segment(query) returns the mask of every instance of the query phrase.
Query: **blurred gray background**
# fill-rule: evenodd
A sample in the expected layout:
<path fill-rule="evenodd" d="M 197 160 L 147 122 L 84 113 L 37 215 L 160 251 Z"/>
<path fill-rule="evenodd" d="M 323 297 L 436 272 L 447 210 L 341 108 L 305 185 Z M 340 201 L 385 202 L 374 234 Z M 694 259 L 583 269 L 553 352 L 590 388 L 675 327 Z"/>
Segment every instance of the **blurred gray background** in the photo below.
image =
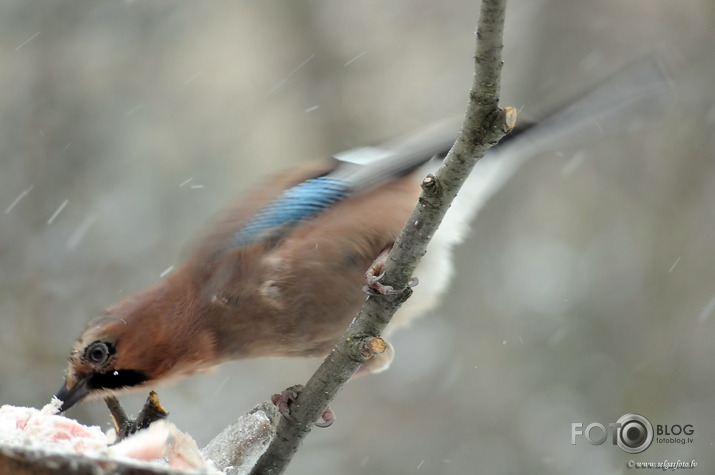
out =
<path fill-rule="evenodd" d="M 645 130 L 542 155 L 527 163 L 478 216 L 470 240 L 457 251 L 458 276 L 440 309 L 395 336 L 397 358 L 390 372 L 352 382 L 332 405 L 339 418 L 332 429 L 312 432 L 288 473 L 598 474 L 627 472 L 626 461 L 698 460 L 700 473 L 713 473 L 715 426 L 713 369 L 715 326 L 715 93 L 715 3 L 709 0 L 602 0 L 597 2 L 510 0 L 504 52 L 503 104 L 530 109 L 567 98 L 642 55 L 655 53 L 672 72 L 676 96 L 674 108 Z M 472 77 L 477 1 L 341 1 L 192 2 L 172 0 L 35 2 L 3 0 L 0 6 L 0 356 L 0 404 L 40 407 L 61 386 L 68 348 L 89 319 L 121 297 L 159 279 L 211 215 L 262 178 L 291 165 L 403 133 L 463 111 Z M 158 391 L 174 422 L 204 445 L 235 417 L 284 387 L 307 380 L 320 360 L 237 361 Z M 630 456 L 612 445 L 571 444 L 571 422 L 613 422 L 627 412 L 643 413 L 655 424 L 695 424 L 694 445 L 654 445 L 643 454 Z M 109 427 L 104 404 L 92 401 L 69 412 L 83 422 Z M 122 399 L 136 412 L 145 393 Z"/>

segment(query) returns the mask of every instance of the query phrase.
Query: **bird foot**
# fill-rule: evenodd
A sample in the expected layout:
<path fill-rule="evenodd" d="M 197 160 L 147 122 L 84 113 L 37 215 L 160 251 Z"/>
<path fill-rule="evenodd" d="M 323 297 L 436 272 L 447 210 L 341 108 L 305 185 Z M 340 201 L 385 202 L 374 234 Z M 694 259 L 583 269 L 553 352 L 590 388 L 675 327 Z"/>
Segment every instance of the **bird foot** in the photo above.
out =
<path fill-rule="evenodd" d="M 419 281 L 416 276 L 412 276 L 408 282 L 406 287 L 397 289 L 389 285 L 382 284 L 381 281 L 385 278 L 384 268 L 390 249 L 388 248 L 383 251 L 376 259 L 365 274 L 367 283 L 362 289 L 363 293 L 371 296 L 399 294 L 403 292 L 408 288 L 418 285 Z"/>
<path fill-rule="evenodd" d="M 291 415 L 291 406 L 297 399 L 304 386 L 299 384 L 289 387 L 280 394 L 274 394 L 271 398 L 272 403 L 277 407 L 279 412 L 288 420 L 294 423 L 299 422 Z M 335 415 L 331 408 L 328 407 L 321 416 L 322 422 L 314 422 L 315 427 L 325 428 L 330 427 L 333 423 L 335 419 Z"/>
<path fill-rule="evenodd" d="M 406 287 L 397 289 L 389 285 L 382 284 L 380 281 L 384 278 L 384 273 L 376 275 L 367 275 L 367 284 L 362 288 L 363 293 L 371 296 L 399 294 L 403 292 L 408 288 L 414 287 L 419 284 L 419 280 L 416 276 L 412 276 L 407 283 Z"/>
<path fill-rule="evenodd" d="M 117 437 L 115 443 L 124 439 L 140 430 L 147 428 L 154 422 L 158 420 L 165 419 L 169 414 L 161 405 L 156 392 L 151 391 L 144 406 L 137 417 L 133 420 L 129 418 L 116 397 L 112 396 L 106 396 L 105 401 L 113 420 Z"/>

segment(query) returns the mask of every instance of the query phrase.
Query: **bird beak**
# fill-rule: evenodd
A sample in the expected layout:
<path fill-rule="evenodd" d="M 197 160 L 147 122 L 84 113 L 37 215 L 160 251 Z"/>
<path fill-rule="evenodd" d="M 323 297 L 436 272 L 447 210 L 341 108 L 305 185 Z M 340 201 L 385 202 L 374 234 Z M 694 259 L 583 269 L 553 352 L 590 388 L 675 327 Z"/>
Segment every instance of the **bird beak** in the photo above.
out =
<path fill-rule="evenodd" d="M 59 410 L 63 412 L 67 410 L 88 395 L 90 391 L 87 379 L 82 379 L 75 384 L 72 388 L 67 388 L 67 382 L 61 386 L 55 397 L 62 401 L 62 405 Z"/>

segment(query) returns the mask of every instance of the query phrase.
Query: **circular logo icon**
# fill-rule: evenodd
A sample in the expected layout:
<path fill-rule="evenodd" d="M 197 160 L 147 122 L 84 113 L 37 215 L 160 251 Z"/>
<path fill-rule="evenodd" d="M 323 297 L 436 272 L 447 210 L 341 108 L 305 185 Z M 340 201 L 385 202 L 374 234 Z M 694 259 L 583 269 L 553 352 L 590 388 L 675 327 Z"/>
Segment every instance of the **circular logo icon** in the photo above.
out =
<path fill-rule="evenodd" d="M 642 415 L 629 413 L 624 415 L 617 420 L 618 424 L 616 437 L 618 446 L 624 451 L 631 454 L 636 454 L 645 451 L 651 444 L 653 440 L 653 427 L 649 420 Z"/>

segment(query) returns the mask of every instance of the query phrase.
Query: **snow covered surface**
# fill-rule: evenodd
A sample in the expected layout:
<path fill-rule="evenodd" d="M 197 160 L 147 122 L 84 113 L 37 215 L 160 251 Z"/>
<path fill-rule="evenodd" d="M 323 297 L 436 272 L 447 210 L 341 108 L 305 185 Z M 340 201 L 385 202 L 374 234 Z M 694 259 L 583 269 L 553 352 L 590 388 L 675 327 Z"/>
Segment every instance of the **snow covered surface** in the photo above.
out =
<path fill-rule="evenodd" d="M 167 421 L 157 421 L 146 430 L 140 431 L 136 434 L 115 445 L 109 446 L 113 439 L 113 434 L 109 436 L 96 426 L 88 427 L 58 414 L 59 401 L 55 399 L 41 409 L 5 405 L 0 407 L 0 445 L 39 450 L 56 455 L 81 454 L 89 457 L 118 459 L 124 462 L 148 462 L 162 466 L 185 470 L 198 469 L 205 473 L 222 473 L 215 470 L 211 464 L 204 459 L 198 447 L 192 438 Z"/>
<path fill-rule="evenodd" d="M 275 433 L 278 422 L 281 417 L 275 405 L 267 401 L 256 406 L 227 427 L 203 449 L 204 456 L 220 467 L 225 467 L 232 474 L 240 474 L 249 473 L 251 469 L 256 463 L 267 448 Z"/>

